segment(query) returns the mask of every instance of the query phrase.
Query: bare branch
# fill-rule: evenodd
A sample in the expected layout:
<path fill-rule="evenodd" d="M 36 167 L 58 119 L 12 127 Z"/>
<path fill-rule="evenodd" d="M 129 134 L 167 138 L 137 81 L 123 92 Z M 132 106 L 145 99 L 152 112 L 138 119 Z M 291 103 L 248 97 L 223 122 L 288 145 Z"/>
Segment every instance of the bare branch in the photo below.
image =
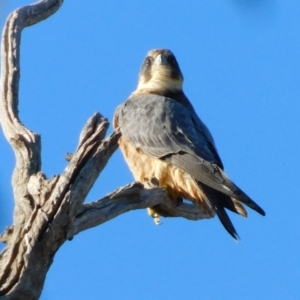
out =
<path fill-rule="evenodd" d="M 19 119 L 18 112 L 18 99 L 20 72 L 20 47 L 21 33 L 24 28 L 43 20 L 53 14 L 61 5 L 64 0 L 44 0 L 32 5 L 26 6 L 16 10 L 9 16 L 4 29 L 2 39 L 2 69 L 1 88 L 2 92 L 0 106 L 0 118 L 2 127 L 5 135 L 14 150 L 16 158 L 16 166 L 13 177 L 13 181 L 18 188 L 14 190 L 15 200 L 20 199 L 20 195 L 24 194 L 29 176 L 40 171 L 41 161 L 40 150 L 41 152 L 40 136 L 31 131 L 24 126 Z"/>
<path fill-rule="evenodd" d="M 163 205 L 164 209 L 167 210 L 171 217 L 183 217 L 190 220 L 199 220 L 211 217 L 206 215 L 195 206 L 193 204 L 183 203 L 179 206 L 174 205 L 174 201 L 168 198 L 166 191 L 161 188 L 157 188 L 145 189 L 143 185 L 136 182 L 118 189 L 114 192 L 107 195 L 103 198 L 95 202 L 84 204 L 81 208 L 68 233 L 68 238 L 70 238 L 82 231 L 101 224 L 131 210 L 142 209 L 159 205 Z"/>
<path fill-rule="evenodd" d="M 41 170 L 41 145 L 40 136 L 27 128 L 20 121 L 18 111 L 18 95 L 20 72 L 20 45 L 21 33 L 24 28 L 43 20 L 53 14 L 62 4 L 64 0 L 43 0 L 16 10 L 9 17 L 4 28 L 2 40 L 2 67 L 0 113 L 0 120 L 5 136 L 12 147 L 16 157 L 16 165 L 13 176 L 13 181 L 15 205 L 13 226 L 8 227 L 0 239 L 8 245 L 0 255 L 0 299 L 38 299 L 42 290 L 46 274 L 58 249 L 65 241 L 82 231 L 106 222 L 119 215 L 134 209 L 152 207 L 161 211 L 163 216 L 174 217 L 182 217 L 192 220 L 198 220 L 210 217 L 203 214 L 198 208 L 191 204 L 184 203 L 178 207 L 168 196 L 163 188 L 145 188 L 141 183 L 134 183 L 119 189 L 96 202 L 83 204 L 88 193 L 111 156 L 117 148 L 120 132 L 114 132 L 109 137 L 105 138 L 109 123 L 101 114 L 95 113 L 87 122 L 80 135 L 78 146 L 74 154 L 70 156 L 69 162 L 63 173 L 48 180 Z"/>
<path fill-rule="evenodd" d="M 89 119 L 85 128 L 91 126 L 94 130 L 83 130 L 82 136 L 84 141 L 80 142 L 79 147 L 72 157 L 64 172 L 60 175 L 47 180 L 44 175 L 40 172 L 31 176 L 27 185 L 27 190 L 23 197 L 16 206 L 23 215 L 28 215 L 28 218 L 24 218 L 20 224 L 20 215 L 15 221 L 13 228 L 9 229 L 1 238 L 7 242 L 8 246 L 0 256 L 0 295 L 12 294 L 13 299 L 22 299 L 19 295 L 27 295 L 25 299 L 37 298 L 42 288 L 46 273 L 51 264 L 54 254 L 66 239 L 69 228 L 90 189 L 112 154 L 117 148 L 119 133 L 114 133 L 103 141 L 109 123 L 100 114 L 96 114 Z M 37 289 L 32 289 L 33 283 Z"/>

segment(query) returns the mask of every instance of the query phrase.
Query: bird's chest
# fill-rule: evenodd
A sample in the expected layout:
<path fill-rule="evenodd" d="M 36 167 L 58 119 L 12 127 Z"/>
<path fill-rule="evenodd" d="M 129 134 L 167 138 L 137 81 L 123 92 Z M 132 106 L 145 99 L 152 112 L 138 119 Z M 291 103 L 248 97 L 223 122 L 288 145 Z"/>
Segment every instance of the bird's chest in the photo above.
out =
<path fill-rule="evenodd" d="M 191 176 L 173 165 L 169 164 L 158 158 L 154 158 L 146 154 L 141 150 L 136 148 L 123 137 L 121 137 L 119 141 L 120 148 L 124 156 L 125 160 L 134 176 L 135 180 L 146 184 L 155 180 L 160 187 L 166 188 L 172 198 L 176 199 L 180 197 L 191 200 L 197 199 L 203 194 Z"/>
<path fill-rule="evenodd" d="M 149 182 L 153 178 L 159 179 L 165 177 L 167 174 L 167 164 L 158 159 L 145 154 L 142 150 L 136 148 L 131 144 L 122 136 L 119 141 L 119 145 L 122 152 L 124 156 L 125 160 L 134 176 L 135 180 L 144 183 Z"/>

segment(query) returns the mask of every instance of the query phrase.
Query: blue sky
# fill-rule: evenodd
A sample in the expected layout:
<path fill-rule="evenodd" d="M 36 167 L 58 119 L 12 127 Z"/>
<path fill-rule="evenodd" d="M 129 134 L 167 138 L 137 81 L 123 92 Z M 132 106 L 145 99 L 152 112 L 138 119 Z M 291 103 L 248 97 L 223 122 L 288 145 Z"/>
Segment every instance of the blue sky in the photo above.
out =
<path fill-rule="evenodd" d="M 80 234 L 60 249 L 48 274 L 41 299 L 224 299 L 297 299 L 300 295 L 300 260 L 299 179 L 300 127 L 299 123 L 300 103 L 300 0 L 259 0 L 173 1 L 169 0 L 135 1 L 78 1 L 66 1 L 59 11 L 49 19 L 23 31 L 21 49 L 20 116 L 25 125 L 42 135 L 42 168 L 48 177 L 61 173 L 66 165 L 65 153 L 74 151 L 80 131 L 88 118 L 97 110 L 111 120 L 115 109 L 135 89 L 140 66 L 147 51 L 159 47 L 169 48 L 175 53 L 185 78 L 184 89 L 199 115 L 212 132 L 227 173 L 248 194 L 265 209 L 267 214 L 264 218 L 250 210 L 248 219 L 229 214 L 242 240 L 239 244 L 229 236 L 217 219 L 195 222 L 182 219 L 163 219 L 163 225 L 157 227 L 144 210 L 127 213 L 103 225 Z M 10 184 L 14 161 L 13 154 L 1 132 L 0 137 L 1 158 L 0 163 L 0 230 L 12 223 L 13 198 Z M 117 150 L 86 200 L 93 201 L 118 187 L 134 181 L 119 151 Z M 14 8 L 31 2 L 18 0 L 0 0 L 0 20 L 2 28 L 6 17 Z"/>

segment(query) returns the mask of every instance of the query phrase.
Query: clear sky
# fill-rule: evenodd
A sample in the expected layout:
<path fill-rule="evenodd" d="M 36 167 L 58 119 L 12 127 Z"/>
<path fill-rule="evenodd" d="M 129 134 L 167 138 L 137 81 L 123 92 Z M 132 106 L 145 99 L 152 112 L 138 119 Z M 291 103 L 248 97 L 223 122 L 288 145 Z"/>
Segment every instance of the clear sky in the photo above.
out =
<path fill-rule="evenodd" d="M 20 115 L 25 125 L 42 135 L 43 161 L 42 169 L 48 177 L 61 173 L 66 166 L 65 153 L 74 151 L 81 128 L 94 112 L 99 111 L 111 120 L 115 109 L 135 89 L 140 65 L 148 50 L 159 47 L 170 48 L 175 54 L 185 77 L 184 89 L 199 115 L 212 132 L 227 173 L 248 194 L 266 210 L 266 218 L 250 210 L 247 219 L 229 214 L 242 240 L 239 244 L 229 236 L 217 219 L 194 222 L 183 219 L 163 219 L 163 225 L 157 227 L 144 210 L 130 212 L 98 227 L 79 234 L 70 242 L 66 242 L 59 251 L 49 272 L 41 299 L 46 300 L 87 299 L 300 299 L 300 250 L 299 185 L 300 127 L 299 123 L 300 103 L 300 0 L 204 0 L 96 1 L 66 1 L 56 15 L 23 31 L 21 50 Z M 12 223 L 13 198 L 10 184 L 14 161 L 13 154 L 1 132 L 0 137 L 0 230 Z M 118 150 L 117 150 L 85 201 L 92 201 L 134 180 Z M 18 0 L 0 0 L 1 28 L 7 15 L 14 8 L 31 2 Z"/>

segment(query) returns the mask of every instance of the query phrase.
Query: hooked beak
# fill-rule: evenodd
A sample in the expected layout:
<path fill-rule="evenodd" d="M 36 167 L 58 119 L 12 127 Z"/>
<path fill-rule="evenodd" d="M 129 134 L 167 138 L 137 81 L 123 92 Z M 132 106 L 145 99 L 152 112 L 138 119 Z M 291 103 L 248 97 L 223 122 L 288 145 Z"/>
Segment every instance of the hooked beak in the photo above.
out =
<path fill-rule="evenodd" d="M 168 65 L 168 62 L 166 58 L 161 54 L 159 54 L 156 58 L 154 62 L 155 67 L 156 66 L 161 65 Z"/>

